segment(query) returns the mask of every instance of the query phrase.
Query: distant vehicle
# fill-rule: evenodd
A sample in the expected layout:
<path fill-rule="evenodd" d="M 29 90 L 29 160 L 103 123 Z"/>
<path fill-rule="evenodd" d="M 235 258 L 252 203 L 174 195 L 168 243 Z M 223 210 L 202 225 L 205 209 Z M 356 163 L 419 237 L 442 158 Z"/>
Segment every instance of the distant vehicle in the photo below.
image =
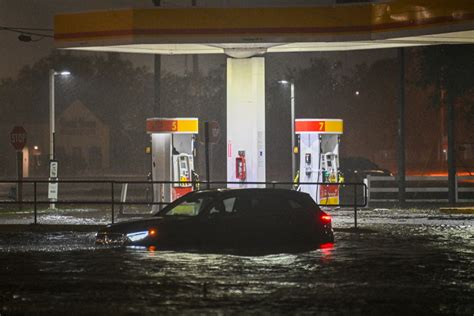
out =
<path fill-rule="evenodd" d="M 363 157 L 349 157 L 347 158 L 341 158 L 340 163 L 340 169 L 345 179 L 345 182 L 360 182 L 364 180 L 368 175 L 377 176 L 394 176 L 389 170 L 381 168 L 376 164 L 368 159 Z"/>
<path fill-rule="evenodd" d="M 321 244 L 334 241 L 330 216 L 322 211 L 308 194 L 284 189 L 219 189 L 215 190 L 197 191 L 186 194 L 149 218 L 141 220 L 124 222 L 108 225 L 96 234 L 96 244 L 116 244 L 130 246 L 154 247 L 158 249 L 202 249 L 206 250 L 225 249 L 279 248 L 293 245 L 298 246 L 311 246 L 313 250 Z"/>

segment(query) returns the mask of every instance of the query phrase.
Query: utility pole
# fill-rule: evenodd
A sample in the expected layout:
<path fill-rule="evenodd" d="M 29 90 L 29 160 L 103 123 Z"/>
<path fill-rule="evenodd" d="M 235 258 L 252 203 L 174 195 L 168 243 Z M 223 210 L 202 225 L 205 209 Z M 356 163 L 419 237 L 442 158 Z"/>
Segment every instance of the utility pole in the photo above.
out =
<path fill-rule="evenodd" d="M 398 49 L 399 69 L 399 107 L 398 142 L 398 186 L 399 194 L 398 194 L 400 206 L 402 206 L 405 204 L 406 196 L 406 181 L 405 177 L 406 171 L 406 164 L 405 156 L 406 158 L 405 131 L 405 64 L 404 47 Z"/>
<path fill-rule="evenodd" d="M 291 164 L 292 172 L 292 182 L 294 181 L 296 173 L 296 165 L 295 144 L 295 91 L 294 80 L 291 80 L 290 90 L 291 106 L 291 147 L 292 145 L 291 152 L 291 160 L 292 166 Z"/>
<path fill-rule="evenodd" d="M 197 54 L 193 54 L 192 56 L 193 64 L 193 80 L 196 81 L 197 81 L 197 76 L 199 72 L 199 57 Z M 192 0 L 192 6 L 195 7 L 197 6 L 197 0 Z"/>
<path fill-rule="evenodd" d="M 160 116 L 161 112 L 161 55 L 159 54 L 154 54 L 154 98 L 155 116 Z M 161 0 L 152 0 L 153 4 L 158 8 L 161 4 Z"/>
<path fill-rule="evenodd" d="M 448 196 L 449 202 L 452 206 L 457 202 L 456 195 L 456 186 L 457 188 L 456 179 L 456 172 L 457 174 L 456 165 L 455 137 L 455 110 L 452 98 L 447 90 L 446 102 L 447 110 L 447 136 L 448 146 L 447 150 L 448 170 Z"/>

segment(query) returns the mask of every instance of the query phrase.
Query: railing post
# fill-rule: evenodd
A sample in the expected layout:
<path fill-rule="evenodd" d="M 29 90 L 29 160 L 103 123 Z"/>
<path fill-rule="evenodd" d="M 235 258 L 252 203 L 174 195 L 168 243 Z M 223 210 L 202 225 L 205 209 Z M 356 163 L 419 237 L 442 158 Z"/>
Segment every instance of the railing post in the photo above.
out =
<path fill-rule="evenodd" d="M 459 184 L 458 186 L 458 176 L 456 172 L 455 177 L 455 203 L 457 203 L 459 199 L 459 195 L 458 192 L 459 194 L 458 188 Z"/>
<path fill-rule="evenodd" d="M 38 182 L 34 181 L 34 224 L 37 224 L 37 183 Z"/>
<path fill-rule="evenodd" d="M 370 179 L 371 175 L 367 175 L 367 176 L 363 181 L 365 185 L 366 195 L 366 206 L 368 206 L 370 201 Z"/>
<path fill-rule="evenodd" d="M 114 183 L 115 182 L 111 181 L 111 213 L 112 225 L 114 222 Z"/>
<path fill-rule="evenodd" d="M 370 192 L 369 194 L 368 186 L 365 184 L 363 185 L 364 193 L 364 207 L 368 207 L 369 203 L 369 196 Z"/>
<path fill-rule="evenodd" d="M 123 203 L 126 202 L 127 196 L 128 187 L 128 183 L 121 183 L 121 193 L 120 197 L 119 214 L 122 215 L 123 215 Z"/>
<path fill-rule="evenodd" d="M 354 228 L 357 229 L 357 184 L 352 185 L 354 186 Z"/>
<path fill-rule="evenodd" d="M 205 148 L 205 159 L 206 175 L 206 179 L 207 185 L 206 187 L 209 191 L 210 187 L 210 169 L 209 150 L 209 122 L 206 121 L 204 124 Z"/>

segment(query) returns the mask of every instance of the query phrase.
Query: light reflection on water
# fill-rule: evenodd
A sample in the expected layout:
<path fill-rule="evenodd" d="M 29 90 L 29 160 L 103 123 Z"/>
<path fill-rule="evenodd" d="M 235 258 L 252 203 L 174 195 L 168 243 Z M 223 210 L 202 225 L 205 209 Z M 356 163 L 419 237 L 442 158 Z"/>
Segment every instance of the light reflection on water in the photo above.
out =
<path fill-rule="evenodd" d="M 94 245 L 94 233 L 65 232 L 61 233 L 0 233 L 0 313 L 48 312 L 65 310 L 85 314 L 123 314 L 167 312 L 185 314 L 273 313 L 280 314 L 308 313 L 365 315 L 417 313 L 421 314 L 472 315 L 474 307 L 471 301 L 474 293 L 474 245 L 472 220 L 468 217 L 430 219 L 428 215 L 421 224 L 398 221 L 395 226 L 391 219 L 371 222 L 369 232 L 353 233 L 343 229 L 351 226 L 345 215 L 334 215 L 336 228 L 335 243 L 316 250 L 300 253 L 281 253 L 257 256 L 246 256 L 231 254 L 206 254 L 126 248 L 100 247 Z"/>

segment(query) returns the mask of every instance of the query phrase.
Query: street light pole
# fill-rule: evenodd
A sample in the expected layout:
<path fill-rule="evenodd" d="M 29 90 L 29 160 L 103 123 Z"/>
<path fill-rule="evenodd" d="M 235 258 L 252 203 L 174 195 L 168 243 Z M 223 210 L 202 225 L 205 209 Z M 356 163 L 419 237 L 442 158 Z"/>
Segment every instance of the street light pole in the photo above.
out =
<path fill-rule="evenodd" d="M 56 74 L 54 69 L 50 69 L 49 74 L 49 86 L 50 90 L 49 101 L 49 119 L 50 135 L 49 139 L 50 143 L 49 150 L 49 160 L 54 160 L 55 150 L 54 142 L 55 126 L 55 93 L 54 80 L 55 74 Z"/>
<path fill-rule="evenodd" d="M 50 128 L 49 139 L 50 143 L 49 148 L 49 171 L 48 169 L 49 175 L 49 179 L 51 182 L 51 162 L 54 160 L 55 152 L 54 136 L 55 132 L 55 93 L 54 81 L 56 73 L 54 69 L 50 69 L 49 74 L 49 86 L 50 90 L 49 101 L 49 122 Z M 51 191 L 54 190 L 55 184 L 50 182 L 48 184 L 48 197 L 51 201 L 50 205 L 50 209 L 55 209 L 55 205 L 54 201 L 57 200 L 51 195 Z"/>
<path fill-rule="evenodd" d="M 67 71 L 57 72 L 53 69 L 50 69 L 49 72 L 49 123 L 50 135 L 49 139 L 50 143 L 49 150 L 49 157 L 50 165 L 49 176 L 50 180 L 57 180 L 57 163 L 54 169 L 56 170 L 51 171 L 52 167 L 52 163 L 51 162 L 55 160 L 55 75 L 67 76 L 71 73 Z M 53 183 L 49 181 L 48 192 L 48 197 L 53 190 L 56 194 L 56 198 L 50 196 L 50 200 L 53 202 L 57 199 L 57 190 L 58 186 L 57 182 Z M 50 204 L 50 208 L 55 210 L 55 203 L 51 203 Z"/>

